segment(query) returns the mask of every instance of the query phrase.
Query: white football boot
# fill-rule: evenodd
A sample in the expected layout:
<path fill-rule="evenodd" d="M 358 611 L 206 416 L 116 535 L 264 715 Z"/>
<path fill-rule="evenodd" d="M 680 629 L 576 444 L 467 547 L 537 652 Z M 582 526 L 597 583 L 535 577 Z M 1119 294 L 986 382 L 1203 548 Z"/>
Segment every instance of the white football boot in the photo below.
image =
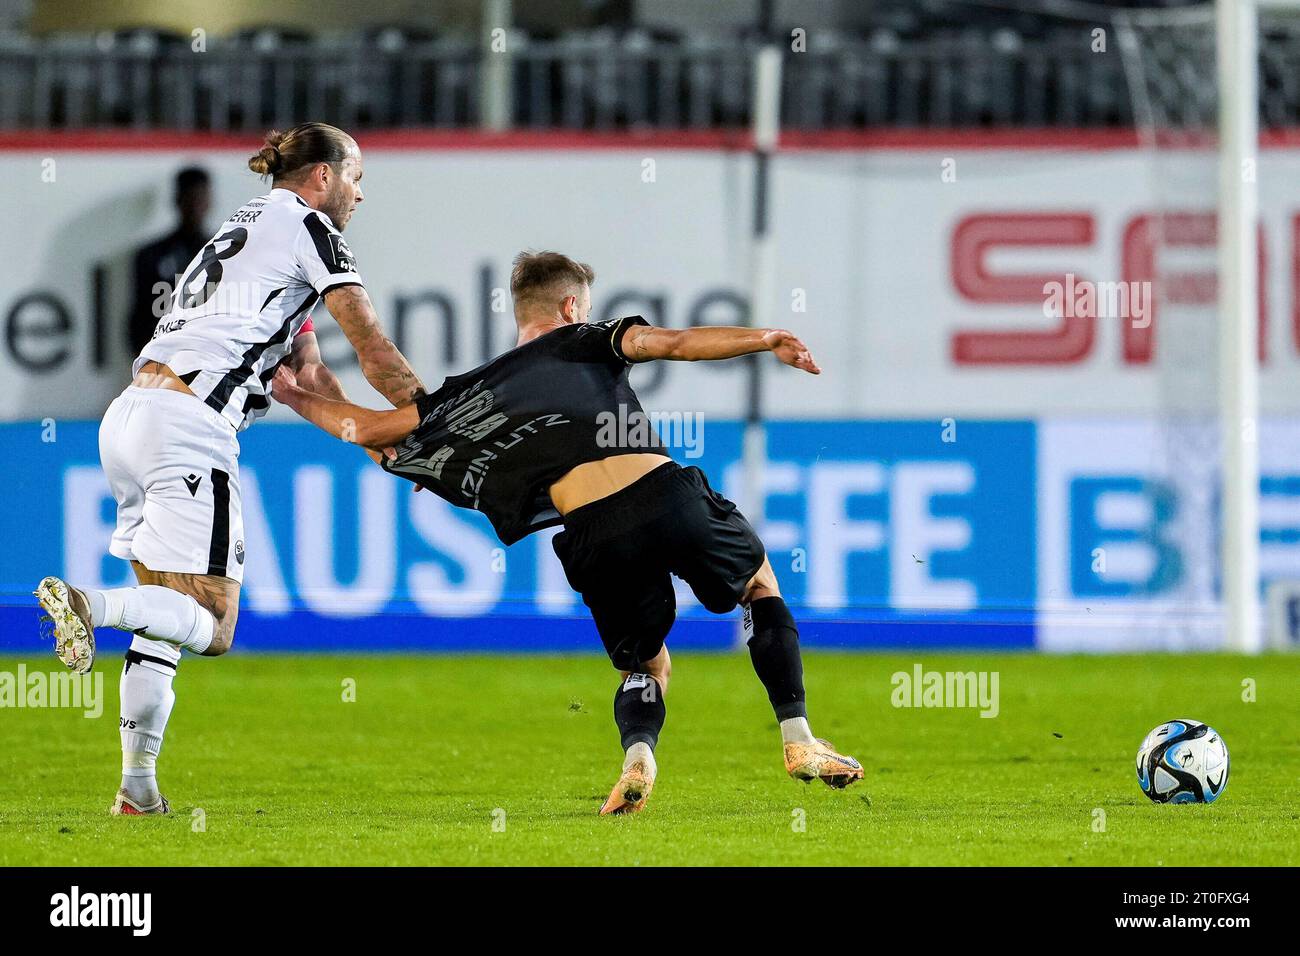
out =
<path fill-rule="evenodd" d="M 95 653 L 94 629 L 91 620 L 89 603 L 84 594 L 57 577 L 48 575 L 40 583 L 34 593 L 42 607 L 53 623 L 56 655 L 68 667 L 77 674 L 87 674 L 93 666 Z"/>
<path fill-rule="evenodd" d="M 120 789 L 110 810 L 110 815 L 154 815 L 169 814 L 171 810 L 168 800 L 160 794 L 158 802 L 148 807 L 142 806 L 128 797 L 125 789 Z"/>

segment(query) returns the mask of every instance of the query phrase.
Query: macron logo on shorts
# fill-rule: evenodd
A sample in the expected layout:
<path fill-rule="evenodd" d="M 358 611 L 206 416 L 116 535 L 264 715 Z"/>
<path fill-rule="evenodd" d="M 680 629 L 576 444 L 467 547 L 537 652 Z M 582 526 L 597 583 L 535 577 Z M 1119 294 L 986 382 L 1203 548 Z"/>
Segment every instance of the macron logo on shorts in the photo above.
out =
<path fill-rule="evenodd" d="M 200 476 L 191 473 L 190 475 L 186 476 L 183 480 L 192 497 L 196 497 L 197 490 L 202 480 Z"/>

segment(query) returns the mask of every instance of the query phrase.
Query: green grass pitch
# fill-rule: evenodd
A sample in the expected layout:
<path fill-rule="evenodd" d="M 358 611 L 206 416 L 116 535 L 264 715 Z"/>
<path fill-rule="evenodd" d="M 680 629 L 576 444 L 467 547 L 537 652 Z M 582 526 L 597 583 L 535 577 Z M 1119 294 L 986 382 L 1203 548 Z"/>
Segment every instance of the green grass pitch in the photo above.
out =
<path fill-rule="evenodd" d="M 1300 693 L 1300 661 L 1288 657 L 1182 656 L 898 655 L 806 653 L 806 678 L 813 729 L 863 761 L 866 782 L 841 793 L 785 777 L 774 719 L 745 655 L 679 653 L 676 658 L 655 791 L 644 814 L 602 819 L 596 812 L 617 774 L 620 756 L 610 711 L 616 675 L 596 656 L 235 656 L 214 660 L 184 659 L 177 681 L 178 700 L 160 763 L 160 781 L 176 812 L 169 818 L 109 818 L 107 811 L 118 783 L 117 653 L 102 647 L 105 705 L 99 720 L 68 709 L 0 709 L 0 865 L 950 865 L 1295 865 L 1300 863 Z M 1141 795 L 1132 766 L 1137 745 L 1147 730 L 1173 716 L 1204 720 L 1224 734 L 1233 767 L 1226 793 L 1214 805 L 1160 806 Z M 998 671 L 1001 713 L 987 720 L 972 710 L 894 708 L 890 676 L 921 662 L 928 670 Z M 58 667 L 51 657 L 21 658 L 46 673 Z M 344 702 L 346 681 L 355 681 L 355 702 Z M 16 671 L 20 658 L 6 657 L 0 671 Z M 1242 700 L 1247 678 L 1257 699 Z"/>

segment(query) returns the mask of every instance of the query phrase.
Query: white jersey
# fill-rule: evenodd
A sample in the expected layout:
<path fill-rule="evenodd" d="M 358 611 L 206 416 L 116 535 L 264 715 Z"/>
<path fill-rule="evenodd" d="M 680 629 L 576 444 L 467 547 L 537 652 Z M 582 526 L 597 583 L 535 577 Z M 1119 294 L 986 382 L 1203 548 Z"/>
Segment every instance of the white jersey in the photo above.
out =
<path fill-rule="evenodd" d="M 274 188 L 268 194 L 249 201 L 230 217 L 189 265 L 172 297 L 169 311 L 160 319 L 153 337 L 134 363 L 133 374 L 149 359 L 165 364 L 203 401 L 241 431 L 269 408 L 268 388 L 277 366 L 291 351 L 294 337 L 310 317 L 311 309 L 326 291 L 344 285 L 362 283 L 349 247 L 327 216 L 311 208 L 292 190 Z"/>

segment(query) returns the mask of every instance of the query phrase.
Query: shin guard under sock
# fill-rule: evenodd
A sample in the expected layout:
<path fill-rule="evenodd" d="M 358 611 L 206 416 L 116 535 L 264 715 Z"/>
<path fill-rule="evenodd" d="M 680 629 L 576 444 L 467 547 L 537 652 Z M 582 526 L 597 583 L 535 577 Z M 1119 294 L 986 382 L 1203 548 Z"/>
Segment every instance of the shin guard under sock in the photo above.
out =
<path fill-rule="evenodd" d="M 119 686 L 121 709 L 120 731 L 123 760 L 122 788 L 133 801 L 149 806 L 157 801 L 156 763 L 175 698 L 172 685 L 181 651 L 173 645 L 136 636 L 128 651 Z"/>
<path fill-rule="evenodd" d="M 621 739 L 621 745 L 625 751 L 635 743 L 644 742 L 653 750 L 657 744 L 659 734 L 665 721 L 666 711 L 661 687 L 651 675 L 631 673 L 617 688 L 614 700 L 614 715 Z"/>
<path fill-rule="evenodd" d="M 807 716 L 798 633 L 794 620 L 783 599 L 777 596 L 754 600 L 746 610 L 753 632 L 747 643 L 755 672 L 766 689 L 778 721 Z"/>

